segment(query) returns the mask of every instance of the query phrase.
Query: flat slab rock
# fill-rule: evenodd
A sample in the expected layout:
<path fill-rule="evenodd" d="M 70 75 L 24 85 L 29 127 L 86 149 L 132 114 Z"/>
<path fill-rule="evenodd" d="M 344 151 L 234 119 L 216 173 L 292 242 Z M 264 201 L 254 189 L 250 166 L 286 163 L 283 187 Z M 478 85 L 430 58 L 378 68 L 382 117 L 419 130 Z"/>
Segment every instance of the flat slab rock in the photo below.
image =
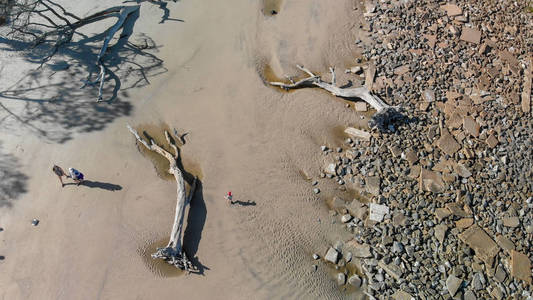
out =
<path fill-rule="evenodd" d="M 352 239 L 344 244 L 345 248 L 351 252 L 353 257 L 362 258 L 371 258 L 372 254 L 370 249 L 370 245 L 366 244 L 361 244 L 356 241 Z"/>
<path fill-rule="evenodd" d="M 410 295 L 410 294 L 406 292 L 401 290 L 397 290 L 392 296 L 393 299 L 396 300 L 414 300 L 415 298 Z"/>
<path fill-rule="evenodd" d="M 347 134 L 355 138 L 360 139 L 364 141 L 370 141 L 371 137 L 371 135 L 369 132 L 361 130 L 352 127 L 348 127 L 343 131 Z"/>
<path fill-rule="evenodd" d="M 531 272 L 531 263 L 527 255 L 514 250 L 511 250 L 511 275 L 516 278 L 524 281 L 530 284 L 532 283 Z"/>
<path fill-rule="evenodd" d="M 488 263 L 492 261 L 499 251 L 499 247 L 484 230 L 477 225 L 473 225 L 467 229 L 459 235 L 459 239 L 465 243 L 471 248 L 475 251 L 475 255 L 485 262 Z"/>
<path fill-rule="evenodd" d="M 366 215 L 368 210 L 366 206 L 362 203 L 356 199 L 353 200 L 353 201 L 345 206 L 349 213 L 353 216 L 361 220 L 363 220 Z"/>
<path fill-rule="evenodd" d="M 441 175 L 442 174 L 422 168 L 420 170 L 419 182 L 419 186 L 422 191 L 426 191 L 436 193 L 441 193 L 445 191 L 446 185 L 443 180 Z"/>
<path fill-rule="evenodd" d="M 449 293 L 453 298 L 455 294 L 456 294 L 460 287 L 462 283 L 462 279 L 455 277 L 457 276 L 451 275 L 447 278 L 446 282 L 446 286 Z"/>
<path fill-rule="evenodd" d="M 385 215 L 389 214 L 389 207 L 383 205 L 372 203 L 370 205 L 370 212 L 369 219 L 376 222 L 380 222 L 383 221 Z"/>
<path fill-rule="evenodd" d="M 388 274 L 393 278 L 396 280 L 399 280 L 402 276 L 402 271 L 400 267 L 392 263 L 391 264 L 387 264 L 382 260 L 378 262 L 378 266 L 380 267 Z"/>
<path fill-rule="evenodd" d="M 365 184 L 366 182 L 365 188 L 367 192 L 373 195 L 377 195 L 376 196 L 380 194 L 380 190 L 381 180 L 379 176 L 369 176 L 365 178 Z"/>
<path fill-rule="evenodd" d="M 453 156 L 460 148 L 461 150 L 461 146 L 450 133 L 445 130 L 443 130 L 443 134 L 437 142 L 437 146 L 446 154 Z"/>
<path fill-rule="evenodd" d="M 462 15 L 462 9 L 456 5 L 454 4 L 449 4 L 449 3 L 445 5 L 441 5 L 440 8 L 445 11 L 446 11 L 447 15 L 450 17 L 461 15 Z"/>
<path fill-rule="evenodd" d="M 471 28 L 465 27 L 463 27 L 460 39 L 464 41 L 469 42 L 475 44 L 479 44 L 481 39 L 481 33 L 479 30 Z"/>

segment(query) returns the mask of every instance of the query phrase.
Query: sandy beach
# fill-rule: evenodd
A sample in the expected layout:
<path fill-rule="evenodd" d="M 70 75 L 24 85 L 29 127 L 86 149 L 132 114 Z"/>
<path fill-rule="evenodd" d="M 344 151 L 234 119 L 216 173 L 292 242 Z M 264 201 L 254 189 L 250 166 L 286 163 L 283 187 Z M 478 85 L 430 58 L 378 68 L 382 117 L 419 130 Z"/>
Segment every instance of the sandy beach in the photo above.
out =
<path fill-rule="evenodd" d="M 17 181 L 0 183 L 2 190 L 16 191 L 0 205 L 0 254 L 6 258 L 0 262 L 0 299 L 153 299 L 193 297 L 197 299 L 340 299 L 354 296 L 341 292 L 326 267 L 311 271 L 312 252 L 323 253 L 336 239 L 346 239 L 349 234 L 328 223 L 328 210 L 323 200 L 314 195 L 310 179 L 317 179 L 325 159 L 318 150 L 322 144 L 334 147 L 343 142 L 333 128 L 343 125 L 363 124 L 368 120 L 346 107 L 347 103 L 322 91 L 306 89 L 288 93 L 265 85 L 265 79 L 298 74 L 295 64 L 302 64 L 318 73 L 325 73 L 330 65 L 338 68 L 339 81 L 345 81 L 344 69 L 352 66 L 360 52 L 354 43 L 361 20 L 361 10 L 353 10 L 354 1 L 281 1 L 277 4 L 259 1 L 237 0 L 231 2 L 182 0 L 168 3 L 171 18 L 160 24 L 163 9 L 144 1 L 134 31 L 152 39 L 156 46 L 150 53 L 162 61 L 149 75 L 147 83 L 135 86 L 136 77 L 128 78 L 126 68 L 116 72 L 123 77 L 122 87 L 113 103 L 94 103 L 94 89 L 79 89 L 80 79 L 86 75 L 64 51 L 57 54 L 56 60 L 68 57 L 69 70 L 55 71 L 49 67 L 35 73 L 35 66 L 14 52 L 2 50 L 2 90 L 31 89 L 17 93 L 2 93 L 0 116 L 0 158 L 9 162 L 10 173 L 5 176 Z M 141 128 L 160 128 L 161 123 L 188 135 L 181 152 L 185 170 L 200 176 L 201 186 L 187 213 L 184 247 L 200 270 L 200 274 L 183 275 L 149 258 L 150 250 L 167 242 L 176 203 L 176 183 L 159 177 L 152 161 L 140 153 L 125 124 Z M 51 170 L 53 164 L 80 169 L 90 182 L 82 186 L 68 185 L 62 188 Z M 111 6 L 110 1 L 94 1 L 72 8 L 87 13 Z M 335 185 L 326 181 L 321 186 L 323 199 L 334 195 Z M 228 206 L 223 196 L 230 190 L 241 205 Z M 16 81 L 32 72 L 36 75 L 17 85 Z M 41 222 L 35 227 L 30 224 L 34 217 Z M 274 16 L 267 12 L 273 8 L 278 10 Z M 96 27 L 87 30 L 98 32 Z"/>

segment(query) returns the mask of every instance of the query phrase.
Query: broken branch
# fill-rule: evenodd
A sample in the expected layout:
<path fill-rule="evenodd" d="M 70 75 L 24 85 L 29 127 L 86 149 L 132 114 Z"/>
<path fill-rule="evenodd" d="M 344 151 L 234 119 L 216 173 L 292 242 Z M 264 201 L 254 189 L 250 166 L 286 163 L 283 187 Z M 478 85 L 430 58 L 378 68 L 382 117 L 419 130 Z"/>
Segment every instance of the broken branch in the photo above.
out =
<path fill-rule="evenodd" d="M 273 86 L 277 86 L 286 90 L 315 86 L 328 91 L 335 96 L 346 98 L 357 98 L 361 99 L 370 105 L 377 111 L 373 116 L 369 124 L 371 128 L 377 127 L 378 129 L 383 130 L 387 129 L 390 124 L 401 116 L 400 111 L 400 107 L 387 105 L 381 98 L 373 94 L 365 87 L 347 88 L 343 88 L 336 86 L 336 80 L 334 68 L 329 68 L 332 75 L 332 81 L 331 83 L 324 81 L 318 76 L 314 74 L 303 66 L 297 65 L 297 68 L 309 75 L 309 77 L 302 79 L 297 82 L 288 84 L 281 82 L 269 82 Z"/>

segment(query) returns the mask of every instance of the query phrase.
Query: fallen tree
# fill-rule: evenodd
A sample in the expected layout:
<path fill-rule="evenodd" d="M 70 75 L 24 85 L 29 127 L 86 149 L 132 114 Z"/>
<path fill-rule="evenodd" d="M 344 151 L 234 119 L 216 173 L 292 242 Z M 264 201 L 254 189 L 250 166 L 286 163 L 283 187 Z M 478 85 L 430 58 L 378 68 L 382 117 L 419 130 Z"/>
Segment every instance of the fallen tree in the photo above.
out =
<path fill-rule="evenodd" d="M 332 94 L 339 97 L 350 99 L 357 98 L 361 99 L 373 107 L 376 111 L 369 123 L 370 128 L 377 128 L 381 130 L 385 130 L 389 129 L 389 125 L 395 121 L 403 117 L 399 106 L 391 106 L 386 103 L 376 95 L 372 94 L 366 87 L 346 88 L 338 87 L 336 84 L 336 76 L 333 68 L 330 68 L 330 72 L 332 76 L 331 83 L 322 80 L 320 76 L 314 74 L 303 66 L 298 65 L 296 67 L 310 76 L 295 82 L 290 77 L 289 79 L 290 83 L 276 82 L 268 82 L 273 86 L 277 86 L 286 90 L 315 86 L 328 91 Z"/>
<path fill-rule="evenodd" d="M 116 22 L 108 29 L 102 46 L 95 62 L 99 69 L 99 75 L 92 81 L 89 75 L 83 86 L 99 84 L 97 101 L 101 101 L 103 97 L 103 87 L 106 76 L 106 67 L 104 63 L 104 58 L 108 50 L 110 42 L 118 31 L 122 28 L 122 33 L 119 39 L 127 39 L 131 35 L 134 22 L 139 13 L 140 5 L 124 6 L 116 6 L 103 10 L 82 18 L 67 10 L 56 2 L 49 0 L 10 0 L 1 5 L 2 10 L 6 14 L 5 19 L 10 29 L 7 35 L 21 41 L 31 41 L 33 48 L 48 42 L 51 46 L 51 50 L 41 58 L 41 66 L 57 53 L 60 47 L 72 41 L 78 29 L 90 24 L 109 18 L 117 18 Z"/>
<path fill-rule="evenodd" d="M 166 262 L 179 268 L 190 272 L 196 270 L 191 261 L 189 261 L 183 249 L 182 235 L 185 209 L 190 202 L 194 194 L 196 187 L 197 178 L 195 177 L 190 189 L 188 197 L 186 194 L 184 179 L 182 171 L 178 167 L 177 161 L 179 158 L 179 150 L 167 131 L 165 131 L 166 140 L 169 146 L 174 150 L 175 154 L 173 155 L 158 145 L 152 140 L 149 143 L 140 137 L 136 130 L 129 125 L 126 126 L 135 137 L 137 141 L 149 150 L 157 153 L 166 158 L 169 162 L 169 168 L 168 172 L 174 176 L 177 184 L 177 201 L 174 221 L 169 241 L 166 247 L 158 248 L 156 252 L 152 254 L 152 258 L 157 258 L 164 259 Z"/>

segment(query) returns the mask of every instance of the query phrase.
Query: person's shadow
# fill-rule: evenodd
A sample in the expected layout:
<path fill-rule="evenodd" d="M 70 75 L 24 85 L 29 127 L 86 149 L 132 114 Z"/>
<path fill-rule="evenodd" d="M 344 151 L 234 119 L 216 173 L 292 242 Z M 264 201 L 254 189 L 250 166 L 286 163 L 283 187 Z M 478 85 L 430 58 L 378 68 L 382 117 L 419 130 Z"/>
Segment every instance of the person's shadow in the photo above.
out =
<path fill-rule="evenodd" d="M 118 185 L 110 183 L 87 180 L 85 180 L 79 185 L 91 188 L 98 188 L 110 191 L 115 191 L 120 190 L 123 188 L 119 185 Z M 65 183 L 65 187 L 67 185 L 77 185 L 77 183 Z"/>
<path fill-rule="evenodd" d="M 235 205 L 246 206 L 256 206 L 256 202 L 254 201 L 248 200 L 246 201 L 236 200 L 231 203 Z"/>

